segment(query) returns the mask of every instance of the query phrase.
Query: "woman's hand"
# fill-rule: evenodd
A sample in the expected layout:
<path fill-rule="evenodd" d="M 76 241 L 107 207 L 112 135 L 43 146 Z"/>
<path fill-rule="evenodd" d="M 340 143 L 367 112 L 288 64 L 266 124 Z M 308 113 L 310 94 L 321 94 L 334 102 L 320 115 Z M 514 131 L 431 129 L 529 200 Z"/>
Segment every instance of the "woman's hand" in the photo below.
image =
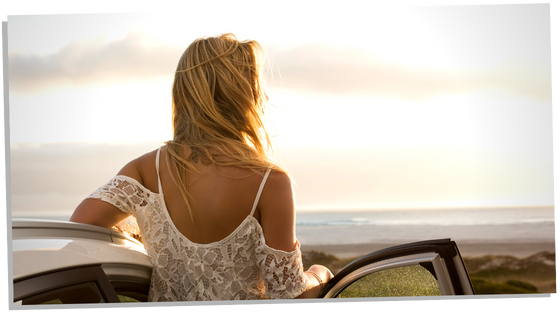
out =
<path fill-rule="evenodd" d="M 329 269 L 324 266 L 320 265 L 312 265 L 305 273 L 308 279 L 309 286 L 308 289 L 296 298 L 317 298 L 321 292 L 328 281 L 333 278 L 333 275 Z"/>

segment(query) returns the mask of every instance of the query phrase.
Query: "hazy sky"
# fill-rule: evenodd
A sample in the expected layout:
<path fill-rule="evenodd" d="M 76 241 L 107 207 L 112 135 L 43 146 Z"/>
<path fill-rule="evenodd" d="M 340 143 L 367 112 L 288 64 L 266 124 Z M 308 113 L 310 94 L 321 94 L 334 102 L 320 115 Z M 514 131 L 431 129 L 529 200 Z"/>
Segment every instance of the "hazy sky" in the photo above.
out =
<path fill-rule="evenodd" d="M 296 183 L 296 197 L 299 210 L 323 209 L 537 205 L 553 205 L 551 53 L 549 8 L 548 4 L 402 7 L 386 7 L 367 10 L 363 7 L 344 8 L 305 3 L 300 11 L 277 3 L 266 7 L 277 14 L 244 19 L 226 10 L 216 14 L 190 14 L 188 19 L 181 14 L 93 14 L 8 16 L 10 130 L 12 157 L 12 202 L 14 213 L 34 210 L 69 213 L 86 195 L 110 179 L 127 161 L 170 139 L 170 85 L 177 60 L 190 42 L 201 36 L 232 32 L 240 39 L 255 39 L 262 43 L 270 57 L 273 72 L 268 74 L 271 109 L 267 114 L 268 124 L 276 140 L 278 161 L 292 173 Z"/>

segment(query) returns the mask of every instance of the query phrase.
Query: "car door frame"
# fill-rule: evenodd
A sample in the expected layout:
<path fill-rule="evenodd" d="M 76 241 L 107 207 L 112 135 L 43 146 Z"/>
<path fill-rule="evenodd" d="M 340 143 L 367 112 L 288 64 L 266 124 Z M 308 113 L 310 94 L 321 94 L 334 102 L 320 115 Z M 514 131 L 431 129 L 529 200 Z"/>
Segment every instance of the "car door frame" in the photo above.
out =
<path fill-rule="evenodd" d="M 319 298 L 331 298 L 335 297 L 348 286 L 364 276 L 380 271 L 407 265 L 420 264 L 430 272 L 438 282 L 442 295 L 473 295 L 474 291 L 467 271 L 456 243 L 450 239 L 436 239 L 404 244 L 376 251 L 361 257 L 348 264 L 327 283 L 320 294 Z M 426 255 L 433 252 L 433 255 Z"/>

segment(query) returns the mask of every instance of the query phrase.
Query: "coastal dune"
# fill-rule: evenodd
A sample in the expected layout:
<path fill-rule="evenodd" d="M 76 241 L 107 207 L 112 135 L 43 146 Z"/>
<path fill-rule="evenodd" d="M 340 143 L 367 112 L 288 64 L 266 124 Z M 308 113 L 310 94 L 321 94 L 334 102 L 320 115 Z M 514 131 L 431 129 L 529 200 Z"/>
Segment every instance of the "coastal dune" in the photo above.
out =
<path fill-rule="evenodd" d="M 552 241 L 548 242 L 544 241 L 538 242 L 487 242 L 465 241 L 456 241 L 462 257 L 477 257 L 489 255 L 503 255 L 512 256 L 518 258 L 524 258 L 542 251 L 555 252 L 555 243 Z M 328 253 L 342 259 L 358 257 L 378 250 L 404 243 L 366 243 L 362 244 L 301 244 L 302 251 L 314 251 Z"/>

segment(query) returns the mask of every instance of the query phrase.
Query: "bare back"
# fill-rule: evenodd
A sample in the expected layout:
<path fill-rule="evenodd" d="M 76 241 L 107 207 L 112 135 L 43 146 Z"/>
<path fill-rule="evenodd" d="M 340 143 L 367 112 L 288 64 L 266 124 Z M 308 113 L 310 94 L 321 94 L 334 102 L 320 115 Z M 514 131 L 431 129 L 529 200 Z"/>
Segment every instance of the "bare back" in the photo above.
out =
<path fill-rule="evenodd" d="M 250 170 L 231 167 L 219 167 L 198 161 L 194 165 L 200 173 L 189 173 L 187 187 L 190 195 L 189 200 L 194 221 L 190 217 L 187 206 L 181 193 L 171 177 L 165 156 L 168 150 L 164 147 L 160 151 L 159 164 L 159 172 L 166 208 L 176 228 L 191 241 L 200 244 L 206 244 L 222 240 L 233 232 L 247 217 L 251 212 L 263 176 Z M 158 169 L 156 169 L 156 159 L 157 151 L 153 151 L 136 160 L 139 174 L 143 185 L 151 191 L 159 193 L 158 180 Z M 260 201 L 253 216 L 260 222 Z M 170 168 L 175 172 L 175 165 Z"/>

